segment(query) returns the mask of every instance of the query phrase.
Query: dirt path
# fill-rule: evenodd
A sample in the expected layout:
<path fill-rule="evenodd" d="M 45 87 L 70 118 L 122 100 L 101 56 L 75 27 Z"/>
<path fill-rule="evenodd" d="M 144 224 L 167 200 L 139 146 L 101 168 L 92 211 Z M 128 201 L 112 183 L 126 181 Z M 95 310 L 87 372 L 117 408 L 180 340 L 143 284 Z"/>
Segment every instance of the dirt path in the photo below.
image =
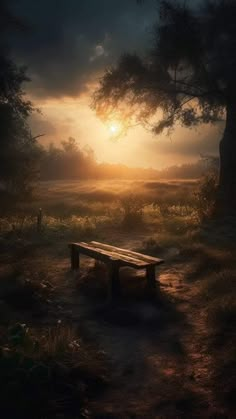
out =
<path fill-rule="evenodd" d="M 116 306 L 107 305 L 105 293 L 106 285 L 106 273 L 102 267 L 98 266 L 95 273 L 93 267 L 93 262 L 87 259 L 83 259 L 80 278 L 68 272 L 68 259 L 60 260 L 49 281 L 57 283 L 53 299 L 58 308 L 57 317 L 64 321 L 77 325 L 98 348 L 105 353 L 109 361 L 111 374 L 109 387 L 105 393 L 97 399 L 88 408 L 90 418 L 192 418 L 196 417 L 207 418 L 213 417 L 216 412 L 214 396 L 211 389 L 210 370 L 211 358 L 207 351 L 205 321 L 204 313 L 198 303 L 196 283 L 187 281 L 189 273 L 195 268 L 191 264 L 170 256 L 160 273 L 161 299 L 154 304 L 142 298 L 144 280 L 139 277 L 144 274 L 125 272 L 122 276 L 122 284 L 125 289 L 123 302 Z"/>

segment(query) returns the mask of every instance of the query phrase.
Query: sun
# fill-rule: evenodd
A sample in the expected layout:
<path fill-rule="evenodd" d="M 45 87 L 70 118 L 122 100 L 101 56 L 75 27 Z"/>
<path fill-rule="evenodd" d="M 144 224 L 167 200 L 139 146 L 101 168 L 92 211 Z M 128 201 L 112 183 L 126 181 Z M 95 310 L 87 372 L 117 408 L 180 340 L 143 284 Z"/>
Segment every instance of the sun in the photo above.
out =
<path fill-rule="evenodd" d="M 114 124 L 113 123 L 110 127 L 110 132 L 114 134 L 118 132 L 118 126 Z"/>
<path fill-rule="evenodd" d="M 122 132 L 122 130 L 123 128 L 121 123 L 117 121 L 113 121 L 109 123 L 108 127 L 109 133 L 110 131 L 111 136 L 115 137 L 119 136 Z"/>

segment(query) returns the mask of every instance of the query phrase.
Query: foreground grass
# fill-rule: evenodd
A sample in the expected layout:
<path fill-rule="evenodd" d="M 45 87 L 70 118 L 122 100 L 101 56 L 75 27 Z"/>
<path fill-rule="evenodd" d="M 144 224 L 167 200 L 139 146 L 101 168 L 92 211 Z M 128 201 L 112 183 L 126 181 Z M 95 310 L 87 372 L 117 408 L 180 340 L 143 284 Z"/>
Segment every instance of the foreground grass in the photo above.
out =
<path fill-rule="evenodd" d="M 84 347 L 82 342 L 78 339 L 78 334 L 69 327 L 58 325 L 56 327 L 38 330 L 32 330 L 24 324 L 16 324 L 1 334 L 0 359 L 0 411 L 2 417 L 13 418 L 54 418 L 58 413 L 64 417 L 81 417 L 89 398 L 95 392 L 101 391 L 107 383 L 107 372 L 104 366 L 105 362 L 90 348 Z"/>
<path fill-rule="evenodd" d="M 185 278 L 190 289 L 194 284 L 199 311 L 206 313 L 204 344 L 212 358 L 212 388 L 221 405 L 233 414 L 235 387 L 235 328 L 236 314 L 235 291 L 236 259 L 235 250 L 236 238 L 234 220 L 227 220 L 223 223 L 199 223 L 191 193 L 192 184 L 167 183 L 163 185 L 153 182 L 141 183 L 133 183 L 128 186 L 140 193 L 134 204 L 125 196 L 123 207 L 118 198 L 123 185 L 111 185 L 106 189 L 88 191 L 88 185 L 69 186 L 48 185 L 34 206 L 20 207 L 14 213 L 2 215 L 0 222 L 0 235 L 1 261 L 7 268 L 0 274 L 0 407 L 1 416 L 14 419 L 21 418 L 54 418 L 57 414 L 69 418 L 86 417 L 87 408 L 93 395 L 106 388 L 107 378 L 107 360 L 93 347 L 84 343 L 80 329 L 56 321 L 57 306 L 49 308 L 50 293 L 55 284 L 50 282 L 46 276 L 50 271 L 53 280 L 53 265 L 67 255 L 67 241 L 91 240 L 96 239 L 116 245 L 124 242 L 129 248 L 131 239 L 135 241 L 137 249 L 145 253 L 166 258 L 170 268 L 175 263 L 192 266 L 191 271 Z M 96 303 L 98 296 L 104 300 L 104 282 L 94 290 L 89 281 L 85 281 L 83 292 Z M 118 315 L 108 312 L 107 319 L 122 328 L 126 325 L 129 314 L 121 310 Z M 137 282 L 133 281 L 132 295 L 142 302 L 143 292 Z M 37 209 L 40 204 L 44 209 L 43 221 L 41 231 L 37 231 Z M 34 266 L 39 249 L 42 254 L 42 275 L 38 265 Z M 137 317 L 129 319 L 132 328 L 137 322 Z M 26 267 L 30 260 L 33 270 Z"/>

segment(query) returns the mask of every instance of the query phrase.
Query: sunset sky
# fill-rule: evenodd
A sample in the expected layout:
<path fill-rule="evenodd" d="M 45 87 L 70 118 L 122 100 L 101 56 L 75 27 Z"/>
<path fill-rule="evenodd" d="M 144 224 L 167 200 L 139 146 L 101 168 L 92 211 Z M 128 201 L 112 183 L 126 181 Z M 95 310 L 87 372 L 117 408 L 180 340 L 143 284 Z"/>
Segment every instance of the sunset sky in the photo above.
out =
<path fill-rule="evenodd" d="M 218 142 L 222 132 L 222 126 L 213 128 L 209 126 L 201 127 L 196 131 L 177 128 L 170 139 L 163 135 L 156 137 L 137 127 L 118 140 L 111 140 L 111 128 L 99 121 L 90 107 L 91 96 L 105 68 L 115 64 L 121 53 L 126 52 L 145 53 L 145 48 L 149 48 L 152 37 L 151 28 L 156 18 L 156 1 L 149 0 L 138 6 L 135 0 L 71 0 L 65 1 L 55 0 L 35 2 L 31 0 L 9 0 L 9 3 L 19 16 L 25 18 L 29 25 L 28 32 L 17 36 L 13 53 L 18 62 L 28 66 L 28 72 L 32 81 L 26 87 L 27 93 L 37 107 L 41 108 L 42 114 L 35 114 L 31 121 L 34 134 L 45 134 L 42 141 L 44 145 L 52 141 L 57 143 L 71 136 L 77 139 L 81 145 L 90 145 L 95 151 L 98 160 L 135 166 L 162 168 L 170 165 L 196 161 L 200 154 L 217 154 Z"/>

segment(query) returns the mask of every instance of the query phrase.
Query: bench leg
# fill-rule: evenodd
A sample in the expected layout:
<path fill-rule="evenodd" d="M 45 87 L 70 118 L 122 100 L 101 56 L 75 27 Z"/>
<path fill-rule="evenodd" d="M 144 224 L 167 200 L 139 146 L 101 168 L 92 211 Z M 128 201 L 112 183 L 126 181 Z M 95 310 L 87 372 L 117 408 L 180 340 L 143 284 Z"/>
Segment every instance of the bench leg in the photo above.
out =
<path fill-rule="evenodd" d="M 71 248 L 71 269 L 74 270 L 79 270 L 80 262 L 79 253 L 75 246 L 72 245 Z"/>
<path fill-rule="evenodd" d="M 149 292 L 150 290 L 150 293 L 154 292 L 156 289 L 155 271 L 155 266 L 151 265 L 147 267 L 146 270 L 147 286 Z"/>
<path fill-rule="evenodd" d="M 119 276 L 119 267 L 120 269 L 119 262 L 117 261 L 113 261 L 110 265 L 110 299 L 114 301 L 120 298 L 121 292 Z"/>

